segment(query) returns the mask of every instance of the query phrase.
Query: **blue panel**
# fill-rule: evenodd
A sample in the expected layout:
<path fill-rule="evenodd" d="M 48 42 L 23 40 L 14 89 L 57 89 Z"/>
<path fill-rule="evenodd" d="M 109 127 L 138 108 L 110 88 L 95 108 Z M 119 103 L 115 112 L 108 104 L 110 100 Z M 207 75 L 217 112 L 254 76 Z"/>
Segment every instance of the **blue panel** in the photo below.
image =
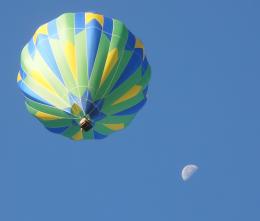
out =
<path fill-rule="evenodd" d="M 146 56 L 142 64 L 142 77 L 144 75 L 146 70 L 147 70 L 148 64 L 149 66 Z"/>
<path fill-rule="evenodd" d="M 56 20 L 52 20 L 52 21 L 48 23 L 48 33 L 50 38 L 56 38 L 57 40 L 58 36 L 57 29 Z"/>
<path fill-rule="evenodd" d="M 88 76 L 90 79 L 91 74 L 94 64 L 96 56 L 98 49 L 100 39 L 101 35 L 101 31 L 97 29 L 93 28 L 91 28 L 87 30 L 87 49 L 88 67 Z"/>
<path fill-rule="evenodd" d="M 85 13 L 81 12 L 80 13 L 76 13 L 75 16 L 75 32 L 76 34 L 80 32 L 84 29 L 85 29 Z"/>
<path fill-rule="evenodd" d="M 88 113 L 91 117 L 97 115 L 99 113 L 103 106 L 104 101 L 103 100 L 95 102 L 96 103 L 92 103 L 92 102 L 88 100 L 87 103 L 85 111 L 87 115 Z"/>
<path fill-rule="evenodd" d="M 86 111 L 90 109 L 90 107 L 89 106 L 93 103 L 91 93 L 90 91 L 86 90 L 86 91 L 83 96 L 86 104 L 85 108 L 85 112 L 88 112 Z"/>
<path fill-rule="evenodd" d="M 113 20 L 111 18 L 105 17 L 104 21 L 104 25 L 103 30 L 108 38 L 111 39 L 112 34 L 113 30 Z"/>
<path fill-rule="evenodd" d="M 94 106 L 92 102 L 88 101 L 86 102 L 86 106 L 85 113 L 87 114 L 91 113 L 95 107 Z"/>
<path fill-rule="evenodd" d="M 25 79 L 27 75 L 26 72 L 25 73 L 21 67 L 20 70 L 20 74 L 22 79 L 24 80 Z"/>
<path fill-rule="evenodd" d="M 86 26 L 87 29 L 95 28 L 101 30 L 102 30 L 102 27 L 100 23 L 95 19 L 91 20 L 88 24 L 87 22 Z"/>
<path fill-rule="evenodd" d="M 33 41 L 34 40 L 30 40 L 28 44 L 28 50 L 31 57 L 34 58 L 35 52 L 35 45 Z"/>
<path fill-rule="evenodd" d="M 94 138 L 97 139 L 102 139 L 106 137 L 106 136 L 95 131 L 94 132 Z"/>
<path fill-rule="evenodd" d="M 121 112 L 115 114 L 113 114 L 117 116 L 128 115 L 135 114 L 143 107 L 146 102 L 146 99 L 143 100 L 134 106 L 133 106 L 130 108 Z"/>
<path fill-rule="evenodd" d="M 77 126 L 79 126 L 79 124 L 76 120 L 72 120 L 72 125 Z"/>
<path fill-rule="evenodd" d="M 99 110 L 101 110 L 103 106 L 104 102 L 104 99 L 100 99 L 102 100 L 95 101 L 95 103 L 94 103 L 96 108 Z"/>
<path fill-rule="evenodd" d="M 64 132 L 68 127 L 62 127 L 54 128 L 50 128 L 46 127 L 46 129 L 54 133 L 60 134 Z"/>
<path fill-rule="evenodd" d="M 81 98 L 81 103 L 83 108 L 85 108 L 86 107 L 89 95 L 90 92 L 89 92 L 87 88 L 86 90 Z"/>
<path fill-rule="evenodd" d="M 68 108 L 64 108 L 63 111 L 67 113 L 69 115 L 73 117 L 75 117 L 71 112 L 71 107 L 66 107 Z"/>
<path fill-rule="evenodd" d="M 69 92 L 68 95 L 69 100 L 71 105 L 73 105 L 75 103 L 79 105 L 80 107 L 80 101 L 78 97 Z"/>
<path fill-rule="evenodd" d="M 37 38 L 36 39 L 36 48 L 40 42 L 43 42 L 48 40 L 48 36 L 44 34 L 38 34 Z"/>
<path fill-rule="evenodd" d="M 143 94 L 145 98 L 146 97 L 148 90 L 148 86 L 146 86 L 147 87 L 143 90 Z"/>
<path fill-rule="evenodd" d="M 104 113 L 100 112 L 96 113 L 94 113 L 89 116 L 91 116 L 91 120 L 95 122 L 98 121 L 99 121 L 106 117 L 106 115 Z"/>
<path fill-rule="evenodd" d="M 59 70 L 52 52 L 52 50 L 48 40 L 47 39 L 41 40 L 42 39 L 41 37 L 42 35 L 38 36 L 40 37 L 41 43 L 36 45 L 39 52 L 44 60 L 48 65 L 50 68 L 62 83 L 64 83 L 63 79 L 62 78 L 61 74 Z"/>
<path fill-rule="evenodd" d="M 37 102 L 43 104 L 50 106 L 53 106 L 45 100 L 41 98 L 41 97 L 36 94 L 21 81 L 20 80 L 18 84 L 23 93 L 26 98 L 30 98 L 29 99 Z"/>
<path fill-rule="evenodd" d="M 128 32 L 128 38 L 125 48 L 127 50 L 133 50 L 135 46 L 135 37 L 129 30 Z"/>
<path fill-rule="evenodd" d="M 140 51 L 142 54 L 142 49 L 136 48 L 134 51 L 132 56 L 123 72 L 118 80 L 114 86 L 112 90 L 112 91 L 116 89 L 119 86 L 133 74 L 135 73 L 141 64 L 142 60 L 140 57 Z"/>
<path fill-rule="evenodd" d="M 101 110 L 103 106 L 103 103 L 105 102 L 101 101 L 97 103 L 95 103 L 93 104 L 91 109 L 89 110 L 88 110 L 87 114 L 89 114 L 91 118 L 92 119 L 94 120 L 101 119 L 105 116 L 99 112 L 101 111 Z"/>
<path fill-rule="evenodd" d="M 88 113 L 90 115 L 91 119 L 98 115 L 100 110 L 93 105 L 92 108 Z"/>

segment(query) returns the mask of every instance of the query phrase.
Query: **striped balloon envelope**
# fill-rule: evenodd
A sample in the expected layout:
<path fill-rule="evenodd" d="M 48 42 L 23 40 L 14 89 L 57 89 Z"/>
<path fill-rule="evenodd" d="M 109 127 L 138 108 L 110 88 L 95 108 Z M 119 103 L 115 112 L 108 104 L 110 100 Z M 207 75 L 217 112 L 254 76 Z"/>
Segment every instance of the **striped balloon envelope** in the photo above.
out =
<path fill-rule="evenodd" d="M 21 55 L 21 65 L 17 79 L 18 84 L 24 95 L 27 109 L 34 116 L 51 132 L 63 135 L 74 140 L 91 139 L 101 139 L 116 131 L 124 129 L 133 119 L 146 102 L 148 85 L 150 78 L 151 69 L 144 52 L 144 47 L 141 41 L 132 34 L 123 23 L 118 20 L 106 17 L 96 13 L 89 12 L 85 13 L 66 13 L 38 28 L 33 37 L 23 49 Z"/>

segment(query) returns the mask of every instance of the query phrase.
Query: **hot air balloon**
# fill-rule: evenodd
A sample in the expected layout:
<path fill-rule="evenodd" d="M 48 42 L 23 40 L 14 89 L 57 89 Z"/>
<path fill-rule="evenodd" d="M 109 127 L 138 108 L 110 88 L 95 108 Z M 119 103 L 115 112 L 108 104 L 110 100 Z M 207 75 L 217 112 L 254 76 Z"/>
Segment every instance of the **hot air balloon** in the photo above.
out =
<path fill-rule="evenodd" d="M 90 12 L 83 13 L 66 13 L 51 21 L 39 27 L 29 42 L 24 47 L 21 54 L 21 64 L 17 79 L 18 84 L 25 97 L 25 103 L 28 110 L 35 117 L 51 132 L 63 135 L 74 140 L 93 139 L 101 139 L 116 131 L 124 129 L 133 119 L 146 102 L 151 69 L 144 52 L 144 47 L 141 41 L 132 34 L 121 21 Z"/>

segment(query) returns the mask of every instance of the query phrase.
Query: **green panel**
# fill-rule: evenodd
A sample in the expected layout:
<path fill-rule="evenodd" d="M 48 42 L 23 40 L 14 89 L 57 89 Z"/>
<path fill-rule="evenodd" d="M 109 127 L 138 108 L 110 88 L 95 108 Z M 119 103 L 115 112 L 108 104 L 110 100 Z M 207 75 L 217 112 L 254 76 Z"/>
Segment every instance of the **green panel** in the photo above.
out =
<path fill-rule="evenodd" d="M 104 97 L 109 96 L 109 94 L 114 85 L 117 81 L 121 75 L 122 73 L 122 72 L 128 63 L 130 58 L 131 58 L 132 52 L 128 51 L 126 51 L 122 56 L 119 61 L 115 68 L 113 69 L 111 73 L 106 80 L 102 86 L 99 91 L 99 93 L 98 97 Z"/>
<path fill-rule="evenodd" d="M 122 96 L 141 80 L 142 76 L 141 75 L 141 67 L 139 67 L 138 70 L 117 88 L 109 95 L 106 97 L 105 102 L 105 106 L 111 104 L 116 100 Z"/>
<path fill-rule="evenodd" d="M 120 116 L 115 116 L 109 115 L 97 123 L 104 124 L 115 124 L 124 123 L 126 125 L 130 122 L 131 122 L 134 117 L 134 115 Z"/>
<path fill-rule="evenodd" d="M 73 126 L 69 127 L 66 131 L 65 129 L 65 132 L 61 133 L 65 136 L 71 138 L 79 131 L 79 127 L 77 126 Z"/>
<path fill-rule="evenodd" d="M 110 129 L 99 123 L 98 122 L 95 126 L 95 131 L 96 131 L 101 134 L 106 135 L 108 135 L 112 133 L 113 131 L 114 133 L 114 131 Z"/>
<path fill-rule="evenodd" d="M 67 61 L 65 56 L 64 51 L 62 48 L 62 45 L 59 40 L 55 39 L 50 39 L 49 41 L 51 46 L 54 57 L 59 69 L 65 84 L 68 91 L 72 93 L 76 96 L 78 96 L 77 85 L 70 70 L 70 68 Z"/>
<path fill-rule="evenodd" d="M 139 93 L 138 95 L 132 98 L 127 100 L 124 102 L 114 105 L 108 105 L 102 109 L 102 113 L 103 112 L 110 115 L 123 111 L 137 104 L 143 100 L 144 98 L 143 93 Z"/>
<path fill-rule="evenodd" d="M 127 39 L 128 33 L 124 26 L 121 25 L 119 30 L 121 31 L 122 35 L 121 37 L 117 36 L 118 35 L 113 35 L 111 41 L 109 49 L 109 51 L 114 50 L 112 49 L 117 48 L 118 50 L 118 60 L 116 64 L 113 68 L 105 81 L 102 85 L 98 90 L 96 97 L 96 99 L 100 99 L 106 96 L 107 95 L 114 84 L 119 77 L 121 73 L 120 70 L 120 65 L 124 65 L 125 66 L 130 57 L 125 60 L 122 57 L 125 52 L 125 50 L 124 50 Z M 117 28 L 112 29 L 115 31 L 116 29 Z M 122 59 L 123 60 L 123 64 L 122 61 Z"/>
<path fill-rule="evenodd" d="M 32 113 L 30 114 L 35 115 L 37 111 L 38 110 L 36 110 L 30 106 L 26 104 L 26 107 L 29 113 Z"/>
<path fill-rule="evenodd" d="M 139 85 L 141 85 L 144 89 L 146 87 L 150 80 L 151 76 L 151 70 L 150 65 L 145 72 L 143 77 L 138 84 Z"/>
<path fill-rule="evenodd" d="M 59 97 L 52 94 L 47 91 L 49 90 L 47 90 L 39 84 L 32 78 L 29 76 L 27 76 L 24 82 L 34 93 L 43 98 L 43 99 L 48 101 L 51 105 L 56 107 L 60 109 L 64 109 L 68 107 L 68 104 L 66 103 L 60 98 Z"/>
<path fill-rule="evenodd" d="M 42 104 L 39 103 L 31 100 L 27 98 L 26 99 L 26 105 L 29 106 L 34 109 L 34 110 L 43 112 L 49 114 L 57 116 L 64 118 L 74 118 L 70 115 L 69 115 L 65 112 L 56 108 L 50 107 L 46 105 Z"/>
<path fill-rule="evenodd" d="M 65 88 L 60 82 L 51 70 L 47 67 L 45 62 L 42 59 L 40 54 L 39 54 L 37 50 L 34 57 L 34 59 L 32 59 L 30 53 L 29 55 L 28 46 L 27 46 L 23 49 L 21 57 L 21 66 L 23 69 L 27 74 L 27 75 L 32 77 L 32 72 L 35 71 L 39 72 L 44 79 L 49 83 L 59 96 L 65 103 L 69 104 L 68 100 L 67 99 L 67 93 Z"/>
<path fill-rule="evenodd" d="M 76 66 L 77 64 L 78 81 L 79 87 L 80 97 L 82 97 L 84 93 L 87 88 L 88 84 L 88 67 L 87 62 L 86 43 L 86 33 L 85 29 L 79 33 L 75 36 L 75 40 L 76 60 L 77 61 Z"/>
<path fill-rule="evenodd" d="M 59 127 L 63 127 L 68 126 L 72 124 L 72 120 L 70 119 L 66 119 L 50 120 L 44 120 L 37 118 L 38 117 L 34 115 L 37 113 L 37 110 L 36 110 L 29 105 L 26 105 L 28 111 L 33 115 L 43 124 L 44 124 L 45 127 L 55 128 Z"/>
<path fill-rule="evenodd" d="M 73 13 L 65 13 L 58 17 L 56 21 L 58 34 L 60 40 L 64 42 L 68 41 L 74 44 L 74 26 L 75 14 Z"/>
<path fill-rule="evenodd" d="M 75 81 L 67 60 L 66 59 L 64 50 L 67 43 L 70 42 L 73 46 L 74 44 L 74 26 L 75 14 L 73 13 L 68 13 L 61 15 L 57 20 L 56 25 L 57 23 L 58 37 L 58 43 L 52 44 L 51 45 L 53 49 L 53 53 L 55 57 L 56 62 L 59 68 L 67 88 L 73 94 L 79 97 L 79 94 L 77 81 Z M 54 43 L 54 41 L 51 42 Z"/>
<path fill-rule="evenodd" d="M 44 127 L 53 128 L 64 127 L 72 125 L 72 120 L 68 119 L 51 120 L 43 120 L 39 119 L 39 121 L 43 123 L 46 126 Z"/>
<path fill-rule="evenodd" d="M 99 45 L 93 68 L 89 84 L 89 89 L 91 93 L 93 101 L 95 101 L 96 92 L 99 86 L 100 81 L 104 68 L 108 52 L 110 44 L 110 41 L 104 33 L 101 33 L 100 42 L 99 40 Z"/>
<path fill-rule="evenodd" d="M 121 37 L 127 37 L 127 35 L 125 36 L 125 32 L 128 32 L 126 26 L 120 21 L 116 19 L 113 19 L 113 33 L 111 34 L 116 35 L 120 37 Z"/>
<path fill-rule="evenodd" d="M 94 139 L 94 136 L 93 129 L 92 129 L 88 131 L 83 133 L 83 138 L 86 139 Z"/>

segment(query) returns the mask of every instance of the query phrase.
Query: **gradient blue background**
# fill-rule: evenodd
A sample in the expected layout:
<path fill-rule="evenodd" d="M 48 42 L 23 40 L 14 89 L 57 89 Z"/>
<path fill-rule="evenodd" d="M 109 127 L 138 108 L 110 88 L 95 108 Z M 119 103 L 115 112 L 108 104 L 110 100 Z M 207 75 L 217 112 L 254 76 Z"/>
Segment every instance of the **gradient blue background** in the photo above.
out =
<path fill-rule="evenodd" d="M 64 0 L 54 1 L 48 0 L 34 1 L 30 0 L 16 1 L 1 1 L 1 60 L 1 92 L 0 191 L 0 220 L 7 221 L 111 221 L 246 221 L 260 221 L 260 174 L 259 170 L 260 154 L 260 105 L 259 101 L 260 89 L 260 31 L 259 27 L 260 15 L 260 0 L 228 0 L 142 1 L 138 0 L 124 1 L 118 0 L 100 1 Z M 104 140 L 96 141 L 74 142 L 45 130 L 40 123 L 26 112 L 23 98 L 16 84 L 16 77 L 19 67 L 20 52 L 38 26 L 65 12 L 95 10 L 96 11 L 121 20 L 139 37 L 143 40 L 152 69 L 152 77 L 148 102 L 130 126 L 122 132 L 116 133 Z M 201 170 L 187 182 L 183 182 L 180 177 L 180 170 L 186 163 L 197 163 Z"/>

